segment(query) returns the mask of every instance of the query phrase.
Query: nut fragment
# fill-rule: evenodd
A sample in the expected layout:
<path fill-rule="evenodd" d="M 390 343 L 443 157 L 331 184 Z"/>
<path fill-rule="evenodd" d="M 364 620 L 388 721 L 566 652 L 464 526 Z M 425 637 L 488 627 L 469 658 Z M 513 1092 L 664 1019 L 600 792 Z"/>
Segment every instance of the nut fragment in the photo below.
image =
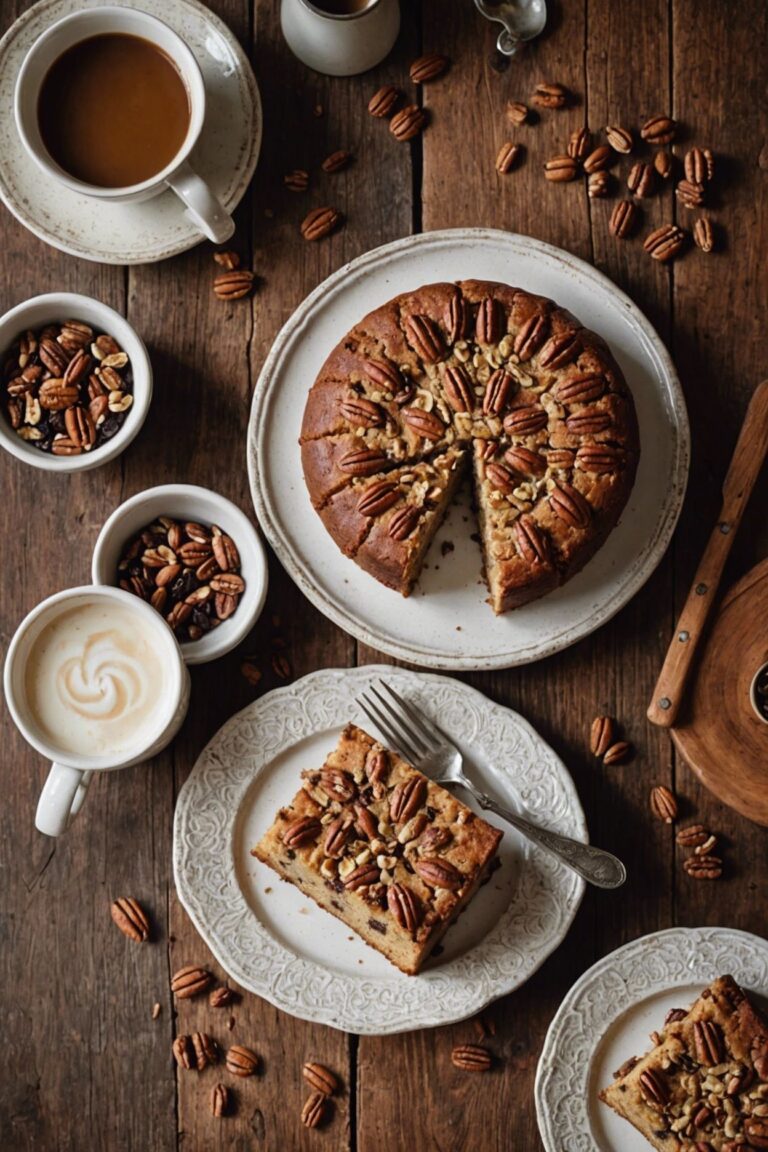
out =
<path fill-rule="evenodd" d="M 184 999 L 193 997 L 206 990 L 212 982 L 213 978 L 210 972 L 201 966 L 197 965 L 188 965 L 176 971 L 171 981 L 171 989 L 178 999 Z"/>
<path fill-rule="evenodd" d="M 224 1084 L 218 1083 L 212 1088 L 210 1105 L 212 1116 L 219 1118 L 228 1114 L 231 1104 L 230 1094 L 229 1090 Z"/>
<path fill-rule="evenodd" d="M 409 71 L 411 81 L 416 84 L 424 84 L 436 79 L 445 72 L 449 64 L 449 58 L 439 53 L 428 53 L 421 56 L 411 64 Z"/>
<path fill-rule="evenodd" d="M 137 901 L 132 898 L 119 898 L 111 904 L 110 910 L 113 921 L 124 935 L 137 943 L 146 942 L 149 937 L 149 922 L 145 913 Z"/>
<path fill-rule="evenodd" d="M 340 1089 L 337 1077 L 325 1066 L 316 1062 L 307 1062 L 303 1065 L 302 1074 L 304 1078 L 314 1090 L 325 1096 L 331 1096 Z"/>
<path fill-rule="evenodd" d="M 233 1002 L 234 995 L 232 991 L 229 987 L 223 986 L 215 989 L 209 994 L 208 1002 L 210 1007 L 215 1008 L 221 1008 L 229 1005 Z"/>
<path fill-rule="evenodd" d="M 244 269 L 238 269 L 218 274 L 214 280 L 214 293 L 221 300 L 231 300 L 243 298 L 249 295 L 253 291 L 255 277 L 252 271 Z"/>
<path fill-rule="evenodd" d="M 556 83 L 541 83 L 535 87 L 532 97 L 532 102 L 538 106 L 549 109 L 562 109 L 569 103 L 569 92 L 563 85 Z"/>
<path fill-rule="evenodd" d="M 650 804 L 653 814 L 661 821 L 670 824 L 676 820 L 678 812 L 678 806 L 676 798 L 670 789 L 662 784 L 653 788 L 650 794 Z"/>
<path fill-rule="evenodd" d="M 425 112 L 417 105 L 412 104 L 405 107 L 394 115 L 390 122 L 390 131 L 397 140 L 404 142 L 411 140 L 420 134 L 426 126 L 427 120 Z"/>
<path fill-rule="evenodd" d="M 506 115 L 511 124 L 522 125 L 528 118 L 529 110 L 523 102 L 509 101 L 506 107 Z"/>
<path fill-rule="evenodd" d="M 301 1114 L 301 1119 L 304 1126 L 308 1128 L 315 1128 L 321 1126 L 328 1118 L 332 1105 L 327 1096 L 320 1092 L 314 1092 L 304 1103 Z"/>
<path fill-rule="evenodd" d="M 487 1048 L 477 1044 L 463 1044 L 454 1047 L 451 1054 L 451 1060 L 455 1067 L 469 1071 L 484 1072 L 489 1070 L 492 1065 L 492 1057 Z"/>
<path fill-rule="evenodd" d="M 495 163 L 496 170 L 502 174 L 508 174 L 515 165 L 521 153 L 521 145 L 514 143 L 506 142 L 501 147 L 497 155 Z"/>
<path fill-rule="evenodd" d="M 398 102 L 402 94 L 399 89 L 391 85 L 385 85 L 376 92 L 371 98 L 368 104 L 368 110 L 371 115 L 377 118 L 386 118 L 392 113 Z"/>
<path fill-rule="evenodd" d="M 588 196 L 592 199 L 604 198 L 608 196 L 610 192 L 612 181 L 610 174 L 606 170 L 602 170 L 589 174 L 587 184 Z"/>
<path fill-rule="evenodd" d="M 609 716 L 602 715 L 596 717 L 592 722 L 590 733 L 590 750 L 593 756 L 602 758 L 613 743 L 614 729 L 614 720 Z"/>
<path fill-rule="evenodd" d="M 318 241 L 330 235 L 340 224 L 342 220 L 341 214 L 334 207 L 319 207 L 311 211 L 304 219 L 301 224 L 300 229 L 303 238 L 308 241 Z"/>
<path fill-rule="evenodd" d="M 241 1045 L 233 1045 L 226 1053 L 226 1067 L 229 1072 L 243 1078 L 251 1076 L 257 1072 L 260 1062 L 259 1057 L 250 1049 Z"/>
<path fill-rule="evenodd" d="M 240 257 L 236 252 L 229 250 L 218 251 L 213 254 L 214 261 L 226 270 L 230 271 L 237 269 L 240 265 Z M 98 339 L 96 343 L 98 345 Z"/>

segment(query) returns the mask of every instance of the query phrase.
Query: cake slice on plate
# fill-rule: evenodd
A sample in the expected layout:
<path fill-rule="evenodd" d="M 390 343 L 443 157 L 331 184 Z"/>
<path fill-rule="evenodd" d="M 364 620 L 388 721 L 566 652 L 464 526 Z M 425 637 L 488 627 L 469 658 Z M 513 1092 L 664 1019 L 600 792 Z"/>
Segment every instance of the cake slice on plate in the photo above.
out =
<path fill-rule="evenodd" d="M 406 974 L 417 973 L 453 921 L 462 912 L 491 871 L 502 833 L 474 814 L 467 806 L 354 725 L 349 723 L 321 769 L 302 772 L 302 786 L 288 806 L 284 807 L 251 853 L 347 925 Z"/>
<path fill-rule="evenodd" d="M 614 1083 L 600 1092 L 600 1099 L 635 1126 L 655 1148 L 663 1152 L 749 1152 L 754 1149 L 768 1149 L 768 1022 L 730 975 L 723 975 L 707 987 L 689 1010 L 676 1009 L 669 1013 L 654 1048 L 642 1058 L 632 1058 L 617 1072 Z"/>

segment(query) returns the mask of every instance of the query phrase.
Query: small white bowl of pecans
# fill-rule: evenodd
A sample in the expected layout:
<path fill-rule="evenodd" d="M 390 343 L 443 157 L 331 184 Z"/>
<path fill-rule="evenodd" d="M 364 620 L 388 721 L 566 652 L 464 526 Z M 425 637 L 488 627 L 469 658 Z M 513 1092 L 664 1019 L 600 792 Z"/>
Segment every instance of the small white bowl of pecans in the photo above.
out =
<path fill-rule="evenodd" d="M 143 491 L 121 504 L 104 523 L 95 545 L 92 564 L 93 583 L 118 586 L 150 603 L 163 617 L 176 636 L 187 664 L 202 664 L 228 653 L 246 637 L 261 613 L 267 593 L 268 576 L 265 551 L 254 524 L 233 503 L 207 488 L 183 484 L 167 484 Z"/>
<path fill-rule="evenodd" d="M 117 311 L 90 297 L 68 293 L 50 293 L 30 299 L 0 316 L 0 444 L 18 459 L 41 469 L 54 472 L 86 471 L 115 459 L 137 435 L 146 417 L 152 394 L 152 372 L 147 350 L 133 327 Z"/>

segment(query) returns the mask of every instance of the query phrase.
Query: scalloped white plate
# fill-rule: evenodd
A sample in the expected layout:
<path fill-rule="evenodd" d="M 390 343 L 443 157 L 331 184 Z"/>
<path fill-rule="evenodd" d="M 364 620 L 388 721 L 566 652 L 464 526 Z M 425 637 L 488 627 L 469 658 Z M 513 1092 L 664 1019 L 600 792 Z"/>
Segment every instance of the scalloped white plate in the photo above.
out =
<path fill-rule="evenodd" d="M 252 495 L 261 526 L 285 569 L 312 603 L 329 618 L 363 642 L 410 664 L 446 669 L 488 669 L 525 664 L 565 649 L 610 619 L 644 584 L 666 551 L 681 508 L 688 474 L 689 432 L 684 399 L 672 361 L 653 327 L 632 301 L 596 269 L 564 251 L 529 237 L 490 229 L 470 228 L 431 232 L 399 240 L 362 255 L 333 274 L 305 299 L 278 335 L 263 368 L 253 398 L 248 435 L 248 464 Z M 581 572 L 560 589 L 499 618 L 488 607 L 479 546 L 470 538 L 477 525 L 467 489 L 453 504 L 430 549 L 416 589 L 407 600 L 383 586 L 343 555 L 312 508 L 303 478 L 298 440 L 308 390 L 332 348 L 366 313 L 401 292 L 426 283 L 474 277 L 502 281 L 554 299 L 607 340 L 633 392 L 640 429 L 641 455 L 635 484 L 617 529 Z M 444 542 L 453 545 L 448 555 L 441 555 Z"/>
<path fill-rule="evenodd" d="M 181 901 L 218 961 L 239 984 L 295 1016 L 357 1033 L 384 1034 L 444 1024 L 472 1015 L 492 1000 L 520 986 L 564 938 L 581 901 L 585 882 L 491 815 L 482 814 L 505 830 L 499 853 L 502 864 L 446 936 L 442 952 L 415 978 L 401 973 L 342 924 L 250 855 L 250 850 L 299 787 L 301 769 L 320 766 L 349 720 L 363 723 L 353 699 L 381 675 L 440 723 L 466 754 L 468 769 L 484 790 L 543 825 L 586 841 L 586 825 L 574 784 L 561 761 L 521 716 L 497 705 L 459 681 L 387 667 L 369 666 L 356 669 L 323 670 L 268 694 L 230 719 L 206 746 L 179 795 L 174 822 L 174 876 Z"/>
<path fill-rule="evenodd" d="M 45 178 L 21 145 L 13 114 L 13 90 L 22 59 L 39 35 L 55 21 L 79 9 L 97 6 L 101 0 L 41 0 L 21 14 L 0 40 L 0 198 L 17 219 L 42 240 L 71 255 L 103 263 L 124 265 L 154 262 L 178 254 L 203 241 L 204 237 L 185 213 L 183 204 L 171 190 L 141 203 L 110 204 L 85 197 Z M 206 89 L 206 121 L 190 161 L 230 213 L 239 204 L 256 167 L 262 136 L 262 114 L 259 90 L 246 56 L 228 25 L 197 0 L 118 0 L 123 7 L 137 7 L 163 20 L 185 40 L 201 67 Z"/>
<path fill-rule="evenodd" d="M 630 1124 L 599 1101 L 598 1091 L 613 1081 L 613 1072 L 632 1056 L 644 1054 L 651 1047 L 649 1033 L 660 1027 L 667 1012 L 674 1007 L 688 1008 L 710 981 L 729 972 L 747 991 L 768 997 L 768 941 L 748 933 L 728 928 L 675 928 L 648 935 L 623 946 L 596 963 L 570 988 L 550 1026 L 536 1072 L 535 1095 L 539 1129 L 547 1152 L 647 1152 L 649 1144 Z"/>

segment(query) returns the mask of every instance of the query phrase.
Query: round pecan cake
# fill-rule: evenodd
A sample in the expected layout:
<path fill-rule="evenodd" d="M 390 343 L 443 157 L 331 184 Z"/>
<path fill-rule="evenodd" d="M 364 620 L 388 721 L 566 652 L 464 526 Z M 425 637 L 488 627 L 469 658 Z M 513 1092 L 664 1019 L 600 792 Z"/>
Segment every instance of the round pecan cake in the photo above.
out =
<path fill-rule="evenodd" d="M 527 603 L 570 579 L 597 551 L 615 525 L 633 486 L 639 452 L 635 407 L 622 373 L 604 341 L 551 301 L 505 284 L 471 280 L 427 285 L 388 301 L 351 329 L 328 357 L 307 398 L 301 435 L 302 467 L 312 502 L 339 548 L 382 583 L 408 595 L 467 461 L 471 459 L 485 569 L 492 607 L 498 614 Z"/>

